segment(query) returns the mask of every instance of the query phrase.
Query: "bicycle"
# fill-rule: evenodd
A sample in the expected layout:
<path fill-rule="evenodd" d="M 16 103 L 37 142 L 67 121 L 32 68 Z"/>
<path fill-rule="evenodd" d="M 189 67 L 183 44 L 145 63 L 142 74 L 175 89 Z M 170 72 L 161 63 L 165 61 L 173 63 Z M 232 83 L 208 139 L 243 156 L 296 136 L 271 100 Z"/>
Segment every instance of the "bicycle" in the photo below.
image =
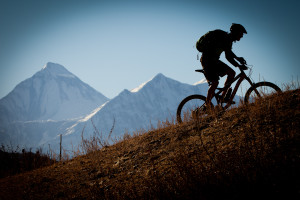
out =
<path fill-rule="evenodd" d="M 242 81 L 247 80 L 251 87 L 248 89 L 244 98 L 244 102 L 247 103 L 254 101 L 257 98 L 277 92 L 281 92 L 281 89 L 276 85 L 270 82 L 261 82 L 255 83 L 251 80 L 250 76 L 251 76 L 252 69 L 251 68 L 248 77 L 243 70 L 239 68 L 241 72 L 237 75 L 235 77 L 232 81 L 222 88 L 217 88 L 213 96 L 216 100 L 218 106 L 223 110 L 228 109 L 231 105 L 235 103 L 233 100 L 240 85 Z M 188 120 L 194 116 L 195 110 L 197 115 L 198 117 L 200 112 L 204 114 L 207 106 L 205 102 L 206 102 L 206 97 L 202 95 L 198 94 L 194 94 L 187 97 L 182 100 L 177 109 L 177 122 L 182 124 L 183 119 Z M 229 88 L 225 96 L 225 99 L 229 99 L 225 102 L 224 102 L 221 94 L 225 88 Z M 236 80 L 237 82 L 233 90 L 232 90 L 231 86 Z M 204 73 L 204 70 L 200 69 L 201 70 L 194 70 L 197 72 Z M 212 83 L 208 82 L 209 86 Z"/>

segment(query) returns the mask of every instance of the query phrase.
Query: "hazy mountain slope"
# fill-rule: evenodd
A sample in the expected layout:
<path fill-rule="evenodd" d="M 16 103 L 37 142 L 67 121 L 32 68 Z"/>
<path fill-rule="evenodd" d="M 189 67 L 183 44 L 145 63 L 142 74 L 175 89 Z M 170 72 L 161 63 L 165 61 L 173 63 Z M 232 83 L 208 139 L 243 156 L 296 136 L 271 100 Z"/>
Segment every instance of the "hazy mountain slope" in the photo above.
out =
<path fill-rule="evenodd" d="M 4 128 L 3 126 L 0 133 L 0 138 L 1 144 L 7 144 L 8 146 L 13 145 L 11 146 L 16 147 L 30 149 L 35 149 L 40 147 L 45 150 L 49 150 L 49 145 L 56 144 L 52 149 L 58 152 L 59 148 L 59 135 L 65 133 L 67 128 L 73 125 L 78 120 L 64 120 L 56 121 L 50 120 L 44 121 L 32 121 L 20 122 L 20 121 L 7 124 Z M 51 143 L 54 139 L 57 142 Z"/>

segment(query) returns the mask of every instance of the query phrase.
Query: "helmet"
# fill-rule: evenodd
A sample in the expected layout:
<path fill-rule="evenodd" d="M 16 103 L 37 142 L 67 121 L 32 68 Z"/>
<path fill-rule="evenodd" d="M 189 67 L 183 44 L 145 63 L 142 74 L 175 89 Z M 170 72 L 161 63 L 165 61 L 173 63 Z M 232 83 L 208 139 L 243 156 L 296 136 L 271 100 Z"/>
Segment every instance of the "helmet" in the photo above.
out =
<path fill-rule="evenodd" d="M 247 32 L 245 28 L 240 24 L 236 24 L 234 22 L 230 28 L 230 30 L 232 33 L 236 33 L 241 32 L 247 34 Z"/>

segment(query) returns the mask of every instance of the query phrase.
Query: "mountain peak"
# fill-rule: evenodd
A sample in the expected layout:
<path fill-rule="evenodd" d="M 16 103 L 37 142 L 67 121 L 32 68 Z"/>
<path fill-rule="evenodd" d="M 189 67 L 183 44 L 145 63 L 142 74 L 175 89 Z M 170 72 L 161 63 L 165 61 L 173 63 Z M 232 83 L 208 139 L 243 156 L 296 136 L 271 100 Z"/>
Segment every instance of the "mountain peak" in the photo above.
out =
<path fill-rule="evenodd" d="M 166 76 L 165 76 L 161 73 L 159 73 L 152 79 L 157 78 L 166 78 Z"/>
<path fill-rule="evenodd" d="M 43 70 L 47 70 L 60 69 L 58 68 L 62 69 L 61 68 L 65 69 L 66 68 L 61 65 L 56 63 L 48 62 L 44 67 L 43 65 Z"/>
<path fill-rule="evenodd" d="M 74 75 L 70 72 L 63 66 L 62 65 L 50 62 L 49 62 L 42 68 L 41 72 L 43 73 L 47 73 L 52 75 L 53 76 L 61 76 L 74 78 L 76 76 Z"/>
<path fill-rule="evenodd" d="M 159 80 L 165 78 L 167 78 L 161 73 L 159 73 L 151 79 L 143 83 L 136 88 L 135 88 L 130 91 L 133 93 L 135 93 L 141 90 L 145 85 L 154 80 Z"/>

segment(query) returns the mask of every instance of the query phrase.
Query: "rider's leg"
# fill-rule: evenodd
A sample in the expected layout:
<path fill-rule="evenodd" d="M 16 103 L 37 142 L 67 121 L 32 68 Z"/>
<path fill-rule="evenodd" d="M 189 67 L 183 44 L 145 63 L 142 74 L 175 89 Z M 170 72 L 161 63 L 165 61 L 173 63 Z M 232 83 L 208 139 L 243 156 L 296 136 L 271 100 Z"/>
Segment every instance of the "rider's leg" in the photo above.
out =
<path fill-rule="evenodd" d="M 211 55 L 206 55 L 203 53 L 200 61 L 205 72 L 205 74 L 204 74 L 207 80 L 211 82 L 211 84 L 208 90 L 206 100 L 206 105 L 210 106 L 212 98 L 214 97 L 215 91 L 219 83 L 219 76 L 218 72 L 219 60 L 214 57 L 209 56 Z"/>
<path fill-rule="evenodd" d="M 215 91 L 219 83 L 219 81 L 212 81 L 211 84 L 210 89 L 209 87 L 206 99 L 206 104 L 209 105 L 210 105 L 210 103 L 215 93 Z"/>
<path fill-rule="evenodd" d="M 225 73 L 227 76 L 224 86 L 224 89 L 222 93 L 222 97 L 224 98 L 226 94 L 228 89 L 229 89 L 230 85 L 226 85 L 229 84 L 234 78 L 236 73 L 235 72 L 232 68 L 228 67 L 227 69 L 226 67 Z"/>

